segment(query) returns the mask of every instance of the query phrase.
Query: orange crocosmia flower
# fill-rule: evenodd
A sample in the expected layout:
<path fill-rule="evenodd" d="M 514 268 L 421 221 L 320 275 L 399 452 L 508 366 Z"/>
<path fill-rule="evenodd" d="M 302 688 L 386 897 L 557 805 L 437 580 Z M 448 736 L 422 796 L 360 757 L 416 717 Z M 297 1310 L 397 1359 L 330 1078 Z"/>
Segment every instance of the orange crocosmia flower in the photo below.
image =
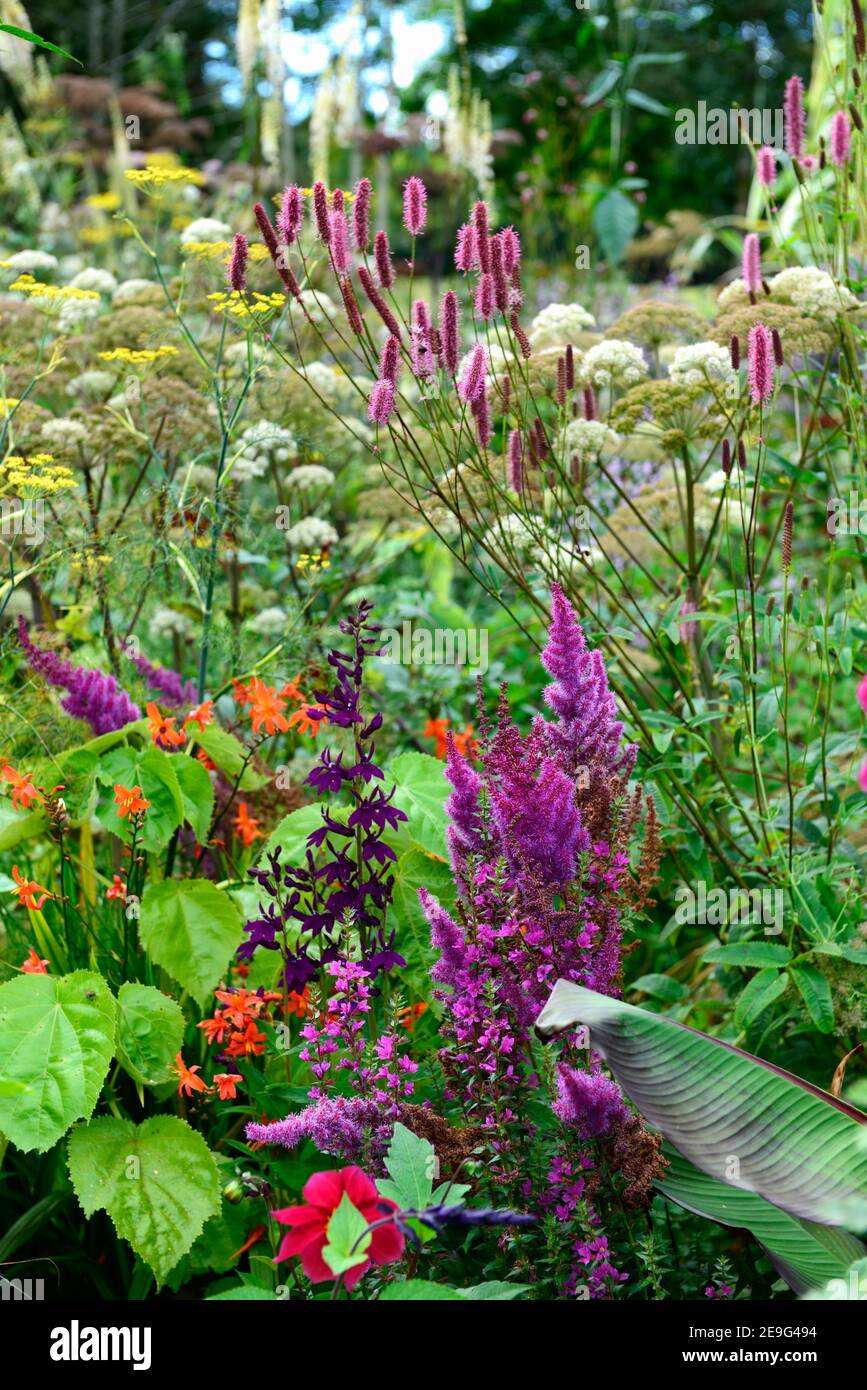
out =
<path fill-rule="evenodd" d="M 173 728 L 175 717 L 162 717 L 155 702 L 150 702 L 146 708 L 149 724 L 149 728 L 154 744 L 159 748 L 166 748 L 182 746 L 186 741 L 186 734 Z"/>
<path fill-rule="evenodd" d="M 28 810 L 32 799 L 41 802 L 42 798 L 36 788 L 31 782 L 28 774 L 19 774 L 8 764 L 0 768 L 0 774 L 6 782 L 10 783 L 13 807 L 16 811 L 22 808 Z"/>
<path fill-rule="evenodd" d="M 232 677 L 233 697 L 236 704 L 244 706 L 249 705 L 252 701 L 251 689 L 252 683 L 246 684 Z"/>
<path fill-rule="evenodd" d="M 234 828 L 246 847 L 249 847 L 255 839 L 264 837 L 259 827 L 259 821 L 249 815 L 246 802 L 240 802 L 233 823 Z"/>
<path fill-rule="evenodd" d="M 195 756 L 198 761 L 204 766 L 207 771 L 216 771 L 216 763 L 207 755 L 203 749 L 199 749 Z"/>
<path fill-rule="evenodd" d="M 300 703 L 305 703 L 305 698 L 299 687 L 298 683 L 301 678 L 300 672 L 294 679 L 288 682 L 281 688 L 280 695 L 287 699 L 294 700 Z"/>
<path fill-rule="evenodd" d="M 236 991 L 222 990 L 215 991 L 215 996 L 217 1000 L 226 1006 L 225 1015 L 233 1027 L 242 1028 L 248 1020 L 258 1017 L 264 1005 L 264 999 L 254 992 L 248 992 L 244 987 Z"/>
<path fill-rule="evenodd" d="M 405 1028 L 410 1032 L 414 1031 L 415 1024 L 418 1019 L 428 1008 L 427 1003 L 421 1001 L 417 1003 L 397 1010 L 397 1017 L 401 1026 Z"/>
<path fill-rule="evenodd" d="M 291 1015 L 296 1015 L 300 1018 L 305 1017 L 310 1010 L 309 995 L 309 989 L 305 986 L 303 992 L 290 991 L 285 1006 L 284 1012 Z"/>
<path fill-rule="evenodd" d="M 200 1069 L 199 1065 L 188 1066 L 183 1062 L 182 1053 L 178 1052 L 176 1056 L 174 1069 L 179 1078 L 178 1095 L 184 1094 L 190 1098 L 194 1091 L 207 1092 L 209 1089 L 204 1080 L 196 1074 Z"/>
<path fill-rule="evenodd" d="M 446 738 L 449 724 L 449 720 L 444 718 L 428 719 L 422 734 L 422 738 L 431 738 L 435 740 L 435 757 L 445 759 L 447 745 Z"/>
<path fill-rule="evenodd" d="M 186 729 L 188 725 L 194 722 L 198 724 L 200 731 L 205 729 L 214 720 L 213 707 L 213 700 L 209 699 L 203 702 L 191 711 L 184 719 L 182 725 L 182 729 Z"/>
<path fill-rule="evenodd" d="M 278 730 L 284 733 L 290 727 L 282 711 L 285 705 L 285 699 L 277 692 L 276 688 L 267 686 L 260 678 L 254 677 L 250 683 L 249 694 L 250 715 L 254 733 L 259 733 L 263 725 L 267 734 L 271 737 Z"/>
<path fill-rule="evenodd" d="M 288 727 L 296 727 L 299 733 L 311 733 L 314 738 L 317 736 L 320 726 L 327 722 L 327 718 L 315 718 L 311 717 L 311 711 L 325 709 L 320 705 L 309 705 L 304 708 L 296 710 L 289 718 Z"/>
<path fill-rule="evenodd" d="M 221 1074 L 215 1074 L 212 1079 L 218 1088 L 219 1100 L 236 1099 L 236 1088 L 242 1081 L 241 1075 L 236 1074 L 223 1073 Z"/>
<path fill-rule="evenodd" d="M 229 1020 L 225 1014 L 219 1011 L 212 1017 L 205 1019 L 196 1026 L 203 1030 L 209 1044 L 217 1043 L 221 1044 L 230 1028 Z"/>
<path fill-rule="evenodd" d="M 263 1225 L 258 1225 L 240 1248 L 229 1257 L 230 1261 L 236 1260 L 249 1249 L 264 1238 L 267 1234 L 267 1228 Z"/>
<path fill-rule="evenodd" d="M 124 818 L 132 814 L 137 815 L 143 812 L 150 807 L 151 803 L 142 796 L 142 788 L 137 783 L 132 789 L 128 789 L 120 784 L 115 784 L 114 789 L 117 806 L 117 813 L 120 818 Z"/>
<path fill-rule="evenodd" d="M 126 894 L 126 886 L 123 879 L 120 875 L 114 874 L 112 883 L 106 891 L 106 901 L 121 900 L 125 900 Z"/>
<path fill-rule="evenodd" d="M 264 1033 L 259 1032 L 254 1021 L 250 1020 L 243 1031 L 237 1032 L 230 1041 L 227 1048 L 228 1055 L 233 1056 L 259 1055 L 264 1052 L 266 1037 Z"/>
<path fill-rule="evenodd" d="M 467 759 L 474 759 L 477 755 L 478 746 L 473 734 L 473 724 L 467 724 L 462 734 L 457 733 L 453 734 L 456 750 Z"/>
<path fill-rule="evenodd" d="M 31 945 L 27 960 L 22 964 L 21 969 L 23 973 L 40 974 L 48 974 L 48 961 L 39 958 L 37 951 Z"/>
<path fill-rule="evenodd" d="M 13 891 L 17 894 L 19 904 L 36 911 L 41 909 L 45 901 L 53 896 L 49 891 L 37 882 L 23 878 L 19 872 L 17 865 L 12 866 L 12 876 L 17 886 Z"/>

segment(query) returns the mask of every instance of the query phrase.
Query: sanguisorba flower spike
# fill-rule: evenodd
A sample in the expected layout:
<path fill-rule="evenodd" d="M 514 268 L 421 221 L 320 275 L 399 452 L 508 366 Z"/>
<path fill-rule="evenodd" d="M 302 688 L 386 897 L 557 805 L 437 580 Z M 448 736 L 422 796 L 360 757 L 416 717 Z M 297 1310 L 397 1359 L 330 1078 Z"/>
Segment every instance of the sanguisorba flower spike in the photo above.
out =
<path fill-rule="evenodd" d="M 766 326 L 760 323 L 750 329 L 748 337 L 748 370 L 751 398 L 754 404 L 761 404 L 771 398 L 774 389 L 773 366 L 773 347 L 771 335 Z"/>
<path fill-rule="evenodd" d="M 794 75 L 786 82 L 784 101 L 784 136 L 786 152 L 794 159 L 802 160 L 804 153 L 804 145 L 806 129 L 806 123 L 803 100 L 804 96 L 804 87 L 800 76 Z"/>
<path fill-rule="evenodd" d="M 417 176 L 411 176 L 404 185 L 403 208 L 403 222 L 407 231 L 414 237 L 420 234 L 424 229 L 427 219 L 427 194 L 423 181 Z"/>

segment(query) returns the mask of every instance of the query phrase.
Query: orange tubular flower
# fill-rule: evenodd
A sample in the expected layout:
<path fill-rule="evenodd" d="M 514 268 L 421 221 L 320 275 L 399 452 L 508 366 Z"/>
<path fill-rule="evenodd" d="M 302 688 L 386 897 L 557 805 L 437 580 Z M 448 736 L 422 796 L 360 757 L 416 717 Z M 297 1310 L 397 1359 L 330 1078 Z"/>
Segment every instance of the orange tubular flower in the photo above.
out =
<path fill-rule="evenodd" d="M 309 705 L 304 708 L 296 710 L 289 718 L 288 727 L 296 727 L 299 733 L 311 733 L 315 739 L 321 725 L 327 722 L 325 718 L 317 719 L 311 717 L 311 710 L 320 710 L 325 707 L 318 705 Z"/>
<path fill-rule="evenodd" d="M 397 1017 L 401 1026 L 411 1033 L 414 1032 L 415 1024 L 418 1019 L 428 1008 L 427 1002 L 419 1002 L 418 1003 L 402 1008 L 397 1011 Z"/>
<path fill-rule="evenodd" d="M 143 798 L 141 786 L 137 784 L 130 790 L 119 784 L 115 784 L 114 789 L 117 806 L 117 815 L 123 819 L 131 815 L 137 815 L 145 811 L 151 806 L 150 802 Z"/>
<path fill-rule="evenodd" d="M 278 730 L 284 733 L 290 726 L 282 712 L 286 700 L 272 687 L 267 686 L 260 678 L 254 676 L 248 689 L 251 721 L 254 733 L 258 734 L 264 724 L 266 733 L 271 737 Z"/>
<path fill-rule="evenodd" d="M 220 1100 L 232 1099 L 236 1099 L 236 1087 L 241 1083 L 242 1079 L 240 1075 L 236 1074 L 223 1073 L 221 1074 L 215 1074 L 212 1079 L 218 1088 L 218 1095 Z"/>
<path fill-rule="evenodd" d="M 250 1020 L 258 1017 L 264 1004 L 263 998 L 255 993 L 248 992 L 244 987 L 235 992 L 227 990 L 215 990 L 215 996 L 218 1001 L 226 1006 L 225 1015 L 233 1027 L 241 1028 Z"/>
<path fill-rule="evenodd" d="M 254 1021 L 250 1019 L 243 1032 L 237 1032 L 230 1041 L 226 1050 L 229 1056 L 240 1056 L 259 1055 L 264 1052 L 266 1035 L 258 1031 Z"/>
<path fill-rule="evenodd" d="M 196 1026 L 204 1031 L 208 1044 L 216 1043 L 221 1045 L 230 1027 L 227 1016 L 219 1011 L 212 1017 L 204 1020 Z"/>
<path fill-rule="evenodd" d="M 46 900 L 54 897 L 49 891 L 37 882 L 23 878 L 19 872 L 17 865 L 12 866 L 12 876 L 17 886 L 13 891 L 17 894 L 19 904 L 36 911 L 40 910 Z"/>
<path fill-rule="evenodd" d="M 118 900 L 123 901 L 126 896 L 126 886 L 121 876 L 115 873 L 111 886 L 106 891 L 106 901 Z"/>
<path fill-rule="evenodd" d="M 260 829 L 258 820 L 249 816 L 246 802 L 240 802 L 233 823 L 234 828 L 246 847 L 250 846 L 256 838 L 263 838 L 263 833 Z"/>
<path fill-rule="evenodd" d="M 467 759 L 473 759 L 477 756 L 478 746 L 473 734 L 473 724 L 467 724 L 462 734 L 455 733 L 453 737 L 457 751 Z"/>
<path fill-rule="evenodd" d="M 294 700 L 300 703 L 305 703 L 305 698 L 298 685 L 301 678 L 300 672 L 294 679 L 288 682 L 281 688 L 280 695 L 285 698 L 290 700 Z"/>
<path fill-rule="evenodd" d="M 435 756 L 441 759 L 445 758 L 447 748 L 446 737 L 450 720 L 444 718 L 428 719 L 422 734 L 422 738 L 431 738 L 435 740 Z"/>
<path fill-rule="evenodd" d="M 207 771 L 216 771 L 216 765 L 212 759 L 205 753 L 204 749 L 199 749 L 195 756 L 198 761 L 204 766 Z"/>
<path fill-rule="evenodd" d="M 175 717 L 162 717 L 155 702 L 150 702 L 146 708 L 149 724 L 149 729 L 155 746 L 163 749 L 182 746 L 186 741 L 186 734 L 173 728 Z"/>
<path fill-rule="evenodd" d="M 203 1079 L 195 1074 L 200 1070 L 200 1066 L 194 1065 L 189 1067 L 183 1062 L 182 1053 L 178 1052 L 176 1056 L 174 1069 L 179 1078 L 178 1095 L 184 1094 L 188 1097 L 192 1096 L 193 1092 L 207 1092 L 209 1088 Z"/>
<path fill-rule="evenodd" d="M 291 1015 L 295 1015 L 301 1018 L 305 1017 L 310 1011 L 309 994 L 309 989 L 305 986 L 303 992 L 299 993 L 295 991 L 290 992 L 286 1001 L 284 1012 Z"/>
<path fill-rule="evenodd" d="M 214 718 L 213 709 L 213 700 L 209 699 L 196 706 L 183 720 L 182 729 L 186 729 L 189 724 L 196 722 L 201 732 L 212 723 Z"/>
<path fill-rule="evenodd" d="M 22 964 L 21 969 L 23 973 L 40 974 L 47 974 L 49 961 L 40 959 L 34 947 L 30 946 L 27 960 Z"/>
<path fill-rule="evenodd" d="M 232 677 L 233 697 L 235 703 L 241 706 L 246 706 L 252 704 L 251 688 L 251 684 L 246 684 Z"/>
<path fill-rule="evenodd" d="M 31 782 L 28 774 L 19 774 L 8 764 L 0 768 L 0 774 L 6 782 L 10 783 L 13 807 L 16 811 L 22 808 L 28 810 L 32 801 L 42 802 L 42 798 L 36 788 Z"/>

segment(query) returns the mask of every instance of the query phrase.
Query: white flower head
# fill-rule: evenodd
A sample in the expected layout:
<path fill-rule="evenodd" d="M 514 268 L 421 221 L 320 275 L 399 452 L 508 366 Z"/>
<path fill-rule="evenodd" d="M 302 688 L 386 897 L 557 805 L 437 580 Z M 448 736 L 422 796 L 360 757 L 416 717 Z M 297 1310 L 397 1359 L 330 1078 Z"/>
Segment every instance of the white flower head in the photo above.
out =
<path fill-rule="evenodd" d="M 332 525 L 314 516 L 307 516 L 286 531 L 286 539 L 289 546 L 304 553 L 317 553 L 323 549 L 335 545 L 338 540 L 338 534 Z"/>
<path fill-rule="evenodd" d="M 839 314 L 858 307 L 860 301 L 846 288 L 838 283 L 826 272 L 814 266 L 787 268 L 772 278 L 768 285 L 773 301 L 794 305 L 806 316 L 820 319 L 834 318 Z"/>
<path fill-rule="evenodd" d="M 579 417 L 569 421 L 563 429 L 561 447 L 565 459 L 577 458 L 582 462 L 596 462 L 603 454 L 608 455 L 616 450 L 620 442 L 620 436 L 601 421 L 584 419 Z"/>
<path fill-rule="evenodd" d="M 182 246 L 192 243 L 218 243 L 232 239 L 233 233 L 229 225 L 220 219 L 208 217 L 203 217 L 192 220 L 180 233 L 180 242 Z"/>
<path fill-rule="evenodd" d="M 155 640 L 165 637 L 171 637 L 176 635 L 180 638 L 186 638 L 192 636 L 193 630 L 192 622 L 187 615 L 167 607 L 161 606 L 154 611 L 149 624 L 149 635 Z"/>
<path fill-rule="evenodd" d="M 595 386 L 633 386 L 645 379 L 649 372 L 642 351 L 628 340 L 610 339 L 594 345 L 587 350 L 580 367 L 581 378 L 585 383 Z"/>
<path fill-rule="evenodd" d="M 56 257 L 43 251 L 34 249 L 25 249 L 3 258 L 5 267 L 19 273 L 35 274 L 39 272 L 51 272 L 57 270 L 59 262 Z"/>
<path fill-rule="evenodd" d="M 277 636 L 286 629 L 288 622 L 288 614 L 280 607 L 269 607 L 260 611 L 248 624 L 250 630 L 264 636 L 271 637 Z"/>
<path fill-rule="evenodd" d="M 546 348 L 565 348 L 570 342 L 574 343 L 582 333 L 595 327 L 595 318 L 578 303 L 568 304 L 551 303 L 540 311 L 531 322 L 528 336 L 533 350 L 540 350 Z"/>
<path fill-rule="evenodd" d="M 101 294 L 112 295 L 118 284 L 115 276 L 109 271 L 95 267 L 88 267 L 81 270 L 70 280 L 70 284 L 75 288 L 95 291 Z"/>
<path fill-rule="evenodd" d="M 669 370 L 669 376 L 672 381 L 687 385 L 705 384 L 708 379 L 726 384 L 735 379 L 735 375 L 731 362 L 730 349 L 709 341 L 690 345 L 679 346 L 675 352 Z"/>
<path fill-rule="evenodd" d="M 331 487 L 335 480 L 335 475 L 331 470 L 321 465 L 310 464 L 297 467 L 287 474 L 285 480 L 287 486 L 293 490 L 315 489 Z"/>

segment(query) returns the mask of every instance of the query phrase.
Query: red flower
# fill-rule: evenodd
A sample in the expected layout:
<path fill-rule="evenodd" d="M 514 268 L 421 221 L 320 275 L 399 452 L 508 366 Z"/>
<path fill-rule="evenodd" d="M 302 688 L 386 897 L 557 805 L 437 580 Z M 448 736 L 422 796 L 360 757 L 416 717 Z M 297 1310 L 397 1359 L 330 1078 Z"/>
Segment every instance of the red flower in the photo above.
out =
<path fill-rule="evenodd" d="M 162 716 L 154 702 L 150 702 L 146 708 L 150 732 L 155 746 L 162 749 L 181 746 L 186 742 L 186 735 L 174 729 L 175 716 Z"/>
<path fill-rule="evenodd" d="M 336 1278 L 323 1257 L 323 1251 L 328 1242 L 327 1229 L 329 1221 L 345 1194 L 370 1224 L 399 1209 L 396 1204 L 381 1197 L 372 1181 L 355 1165 L 338 1171 L 324 1171 L 313 1174 L 302 1189 L 306 1204 L 275 1211 L 271 1214 L 279 1223 L 293 1229 L 282 1239 L 276 1262 L 298 1255 L 304 1271 L 313 1284 Z M 350 1292 L 370 1266 L 396 1262 L 403 1255 L 404 1237 L 392 1221 L 373 1230 L 364 1261 L 352 1267 L 343 1277 L 346 1289 Z"/>
<path fill-rule="evenodd" d="M 203 1079 L 195 1074 L 200 1071 L 200 1065 L 187 1066 L 183 1061 L 181 1052 L 177 1052 L 175 1062 L 174 1069 L 179 1079 L 178 1093 L 191 1097 L 194 1091 L 205 1092 L 209 1089 Z"/>
<path fill-rule="evenodd" d="M 226 1050 L 228 1055 L 235 1057 L 240 1056 L 261 1055 L 264 1051 L 266 1035 L 258 1031 L 254 1022 L 250 1020 L 243 1031 L 237 1031 L 231 1038 Z"/>
<path fill-rule="evenodd" d="M 30 946 L 27 960 L 22 964 L 21 969 L 23 973 L 42 974 L 47 974 L 49 962 L 44 959 L 40 959 L 35 948 Z"/>
<path fill-rule="evenodd" d="M 236 1086 L 241 1083 L 242 1079 L 239 1074 L 220 1073 L 222 1074 L 215 1074 L 212 1079 L 217 1086 L 220 1100 L 232 1099 L 236 1098 Z"/>
<path fill-rule="evenodd" d="M 106 891 L 106 900 L 109 901 L 117 900 L 124 901 L 126 897 L 126 886 L 122 877 L 118 874 L 114 874 L 112 883 Z"/>
<path fill-rule="evenodd" d="M 256 838 L 263 838 L 263 832 L 259 829 L 260 823 L 256 818 L 250 816 L 246 801 L 241 801 L 233 822 L 234 828 L 246 847 L 250 846 Z"/>
<path fill-rule="evenodd" d="M 185 729 L 193 722 L 197 723 L 200 731 L 204 731 L 214 719 L 213 708 L 213 700 L 209 699 L 201 703 L 184 718 L 181 729 Z"/>

